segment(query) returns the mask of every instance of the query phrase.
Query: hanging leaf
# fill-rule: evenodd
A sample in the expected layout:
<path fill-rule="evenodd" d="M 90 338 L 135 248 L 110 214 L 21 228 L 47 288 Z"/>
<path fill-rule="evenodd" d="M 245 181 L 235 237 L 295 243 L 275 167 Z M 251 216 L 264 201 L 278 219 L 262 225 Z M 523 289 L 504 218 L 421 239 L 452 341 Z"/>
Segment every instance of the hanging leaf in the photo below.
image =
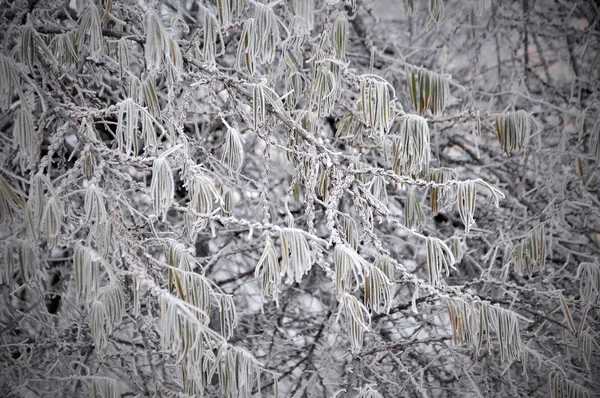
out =
<path fill-rule="evenodd" d="M 333 42 L 334 47 L 337 58 L 344 63 L 346 60 L 346 49 L 348 38 L 348 21 L 343 15 L 339 15 L 334 22 L 332 30 Z"/>
<path fill-rule="evenodd" d="M 0 53 L 0 80 L 2 83 L 0 86 L 0 109 L 5 110 L 9 108 L 13 101 L 13 96 L 15 92 L 21 92 L 21 83 L 19 75 L 19 70 L 13 59 Z"/>
<path fill-rule="evenodd" d="M 356 290 L 365 283 L 365 276 L 370 274 L 371 269 L 371 265 L 366 262 L 356 251 L 349 246 L 337 244 L 335 248 L 334 255 L 334 259 L 336 271 L 336 290 L 338 297 L 344 295 L 346 291 Z"/>
<path fill-rule="evenodd" d="M 13 127 L 13 137 L 16 145 L 20 151 L 19 155 L 21 159 L 21 167 L 25 170 L 32 168 L 35 161 L 39 155 L 39 147 L 36 130 L 34 128 L 34 124 L 32 112 L 28 108 L 27 106 L 23 105 L 17 114 Z"/>
<path fill-rule="evenodd" d="M 12 220 L 13 210 L 14 208 L 23 207 L 24 203 L 19 196 L 5 179 L 0 175 L 0 224 L 3 224 L 7 221 Z M 42 206 L 41 202 L 39 206 Z"/>
<path fill-rule="evenodd" d="M 435 21 L 433 22 L 439 23 L 443 18 L 445 11 L 444 1 L 442 0 L 429 0 L 429 8 L 430 20 Z"/>
<path fill-rule="evenodd" d="M 230 173 L 239 173 L 242 167 L 243 159 L 244 152 L 240 133 L 234 128 L 227 126 L 227 130 L 226 134 L 222 160 L 228 166 Z"/>
<path fill-rule="evenodd" d="M 528 233 L 527 236 L 512 248 L 509 254 L 509 258 L 513 261 L 515 270 L 522 275 L 528 275 L 530 276 L 537 272 L 543 272 L 545 268 L 546 252 L 545 232 L 544 225 L 540 225 Z"/>
<path fill-rule="evenodd" d="M 237 313 L 233 299 L 233 296 L 224 294 L 222 294 L 219 303 L 220 324 L 221 330 L 221 335 L 227 340 L 233 336 L 233 332 L 238 323 Z"/>
<path fill-rule="evenodd" d="M 225 397 L 251 397 L 256 384 L 260 393 L 260 365 L 251 353 L 244 349 L 225 344 L 219 349 L 216 358 L 214 368 L 211 372 L 211 376 L 217 371 L 219 378 L 219 385 Z"/>
<path fill-rule="evenodd" d="M 467 181 L 461 181 L 458 185 L 457 197 L 459 213 L 465 227 L 465 232 L 468 234 L 472 225 L 475 223 L 473 216 L 474 216 L 476 199 L 477 192 L 476 187 L 476 182 L 471 180 Z"/>
<path fill-rule="evenodd" d="M 391 97 L 394 96 L 393 88 L 387 81 L 376 79 L 370 77 L 361 79 L 361 108 L 363 112 L 363 118 L 368 126 L 375 130 L 387 133 L 393 121 L 391 104 L 392 100 Z M 390 94 L 390 88 L 392 91 L 392 96 Z"/>
<path fill-rule="evenodd" d="M 422 68 L 406 67 L 405 71 L 410 98 L 417 113 L 423 114 L 428 109 L 435 115 L 442 113 L 447 105 L 450 95 L 448 78 L 434 72 Z M 443 4 L 442 0 L 438 0 L 434 2 Z"/>
<path fill-rule="evenodd" d="M 163 222 L 166 218 L 167 212 L 170 206 L 174 196 L 174 183 L 170 165 L 165 157 L 159 156 L 154 160 L 152 170 L 152 180 L 150 188 L 153 201 L 155 214 L 160 217 L 162 214 Z"/>
<path fill-rule="evenodd" d="M 365 305 L 369 308 L 378 313 L 389 313 L 392 304 L 393 296 L 392 288 L 393 286 L 385 272 L 378 267 L 374 266 L 370 268 L 370 274 L 365 276 Z"/>
<path fill-rule="evenodd" d="M 496 131 L 502 150 L 509 156 L 513 151 L 522 149 L 527 145 L 532 129 L 534 123 L 532 118 L 528 113 L 523 110 L 501 114 L 496 115 L 495 122 Z"/>
<path fill-rule="evenodd" d="M 447 277 L 449 275 L 449 268 L 452 268 L 456 261 L 452 252 L 446 244 L 439 239 L 431 237 L 427 237 L 427 256 L 428 276 L 429 282 L 437 286 L 441 280 L 441 273 L 444 269 Z"/>
<path fill-rule="evenodd" d="M 577 277 L 580 278 L 580 292 L 582 299 L 593 305 L 597 304 L 599 302 L 600 294 L 600 264 L 598 263 L 583 262 L 579 266 L 577 272 Z"/>
<path fill-rule="evenodd" d="M 408 189 L 406 195 L 404 207 L 405 226 L 409 229 L 419 232 L 422 228 L 423 222 L 423 213 L 421 209 L 421 205 L 415 194 L 413 189 Z"/>
<path fill-rule="evenodd" d="M 426 175 L 428 170 L 430 155 L 430 143 L 429 128 L 425 119 L 416 115 L 407 115 L 400 118 L 399 131 L 394 135 L 392 148 L 393 158 L 393 169 L 397 174 L 418 177 Z"/>
<path fill-rule="evenodd" d="M 446 207 L 450 199 L 451 188 L 447 186 L 431 186 L 430 191 L 431 212 L 436 216 L 440 211 Z M 438 184 L 446 184 L 451 180 L 456 179 L 456 172 L 454 169 L 446 168 L 439 168 L 435 169 L 430 169 L 430 180 Z"/>
<path fill-rule="evenodd" d="M 261 280 L 261 297 L 264 302 L 265 298 L 268 294 L 274 300 L 278 308 L 278 300 L 279 288 L 281 284 L 281 275 L 279 263 L 276 251 L 269 237 L 267 237 L 262 255 L 255 269 L 255 277 Z"/>
<path fill-rule="evenodd" d="M 551 398 L 589 398 L 590 396 L 589 392 L 582 386 L 578 385 L 575 381 L 567 379 L 561 372 L 555 371 L 549 373 L 548 380 L 548 392 Z"/>
<path fill-rule="evenodd" d="M 360 352 L 363 344 L 364 334 L 370 327 L 370 319 L 367 308 L 355 297 L 348 293 L 343 293 L 338 299 L 340 303 L 340 313 L 343 311 L 349 338 L 351 343 L 351 350 L 354 354 Z"/>

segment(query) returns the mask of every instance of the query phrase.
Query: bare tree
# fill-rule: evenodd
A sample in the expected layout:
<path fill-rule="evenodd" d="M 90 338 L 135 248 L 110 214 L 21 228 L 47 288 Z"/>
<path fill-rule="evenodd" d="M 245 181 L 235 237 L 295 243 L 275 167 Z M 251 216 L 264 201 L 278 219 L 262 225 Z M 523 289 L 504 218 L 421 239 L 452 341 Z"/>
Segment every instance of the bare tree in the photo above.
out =
<path fill-rule="evenodd" d="M 520 396 L 591 397 L 599 390 L 600 312 L 600 202 L 598 196 L 600 153 L 600 12 L 596 1 L 548 0 L 495 1 L 185 0 L 123 1 L 101 0 L 45 1 L 1 0 L 0 103 L 0 235 L 3 260 L 0 305 L 0 395 L 10 397 L 247 396 L 324 397 L 495 397 Z"/>

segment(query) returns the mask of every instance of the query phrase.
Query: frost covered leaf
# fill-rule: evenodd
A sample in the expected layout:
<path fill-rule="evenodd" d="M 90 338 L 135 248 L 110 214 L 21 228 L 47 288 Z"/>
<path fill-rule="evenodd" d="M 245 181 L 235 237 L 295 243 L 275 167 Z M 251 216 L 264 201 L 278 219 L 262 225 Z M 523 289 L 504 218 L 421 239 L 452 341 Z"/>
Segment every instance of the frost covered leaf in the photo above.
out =
<path fill-rule="evenodd" d="M 231 13 L 237 16 L 240 16 L 247 7 L 248 5 L 248 0 L 229 0 Z"/>
<path fill-rule="evenodd" d="M 233 300 L 233 296 L 225 294 L 222 294 L 219 301 L 219 309 L 220 325 L 221 335 L 227 340 L 233 336 L 233 332 L 238 323 L 237 313 L 234 301 Z"/>
<path fill-rule="evenodd" d="M 353 249 L 347 245 L 339 244 L 335 246 L 334 257 L 334 261 L 336 269 L 336 290 L 338 297 L 343 296 L 347 291 L 356 290 L 365 283 L 365 276 L 369 275 L 371 271 L 371 265 L 365 260 Z"/>
<path fill-rule="evenodd" d="M 573 321 L 572 315 L 567 303 L 566 302 L 562 293 L 559 293 L 559 300 L 568 325 L 573 334 L 575 335 L 577 334 L 577 330 Z"/>
<path fill-rule="evenodd" d="M 150 71 L 159 70 L 166 55 L 168 45 L 167 38 L 168 34 L 161 21 L 158 15 L 153 12 L 148 12 L 146 15 L 146 29 L 145 31 L 146 35 L 145 54 L 146 66 Z"/>
<path fill-rule="evenodd" d="M 227 126 L 227 130 L 226 134 L 224 147 L 222 161 L 227 164 L 230 172 L 238 173 L 241 169 L 243 161 L 243 155 L 244 155 L 242 142 L 240 133 L 234 127 Z"/>
<path fill-rule="evenodd" d="M 129 48 L 125 39 L 121 38 L 118 42 L 117 54 L 119 67 L 119 77 L 123 79 L 124 71 L 128 70 L 129 66 Z"/>
<path fill-rule="evenodd" d="M 452 268 L 456 261 L 452 252 L 446 244 L 446 243 L 437 238 L 431 237 L 427 237 L 427 256 L 428 276 L 429 282 L 435 285 L 439 284 L 441 280 L 441 273 L 444 269 L 447 277 L 449 274 L 449 268 Z"/>
<path fill-rule="evenodd" d="M 419 231 L 422 229 L 423 219 L 423 213 L 421 209 L 421 205 L 415 194 L 413 189 L 408 189 L 407 191 L 404 208 L 405 226 L 410 229 L 415 231 Z"/>
<path fill-rule="evenodd" d="M 99 289 L 98 294 L 92 301 L 90 305 L 90 310 L 88 316 L 88 322 L 94 341 L 96 351 L 99 355 L 106 348 L 107 338 L 121 321 L 124 314 L 124 299 L 121 287 L 116 281 Z"/>
<path fill-rule="evenodd" d="M 145 55 L 146 67 L 151 73 L 160 72 L 164 64 L 168 69 L 169 75 L 173 81 L 178 78 L 183 66 L 183 58 L 178 44 L 171 36 L 156 13 L 151 11 L 146 14 L 145 20 L 146 32 Z"/>
<path fill-rule="evenodd" d="M 204 11 L 203 44 L 203 50 L 202 52 L 204 61 L 210 66 L 215 66 L 215 60 L 216 56 L 221 55 L 224 51 L 224 43 L 221 31 L 221 25 L 228 22 L 223 20 L 229 18 L 229 0 L 218 0 L 219 4 L 219 13 L 221 21 L 220 25 L 215 16 L 207 10 Z M 217 53 L 217 42 L 221 43 L 221 48 Z"/>
<path fill-rule="evenodd" d="M 549 373 L 548 382 L 548 392 L 551 398 L 589 398 L 590 396 L 589 392 L 582 386 L 578 385 L 575 381 L 567 379 L 561 372 L 555 371 Z"/>
<path fill-rule="evenodd" d="M 449 82 L 446 77 L 431 71 L 422 68 L 406 67 L 405 71 L 408 85 L 409 94 L 416 111 L 422 115 L 428 109 L 435 115 L 440 114 L 445 108 L 450 95 L 449 88 Z"/>
<path fill-rule="evenodd" d="M 92 151 L 88 150 L 85 154 L 84 162 L 82 167 L 84 176 L 87 180 L 91 180 L 94 175 L 97 163 L 96 159 L 96 155 Z M 88 140 L 92 142 L 98 139 L 95 131 L 91 123 L 86 119 L 88 118 L 83 118 L 80 127 L 79 133 L 83 135 Z"/>
<path fill-rule="evenodd" d="M 35 37 L 37 33 L 29 20 L 26 25 L 22 27 L 21 40 L 21 61 L 31 69 L 35 60 L 35 54 L 36 50 L 35 45 Z"/>
<path fill-rule="evenodd" d="M 447 309 L 452 329 L 452 336 L 454 344 L 458 346 L 474 346 L 477 342 L 477 334 L 479 329 L 477 311 L 473 306 L 459 299 L 448 299 Z"/>
<path fill-rule="evenodd" d="M 264 302 L 265 298 L 269 294 L 278 307 L 278 299 L 279 287 L 281 284 L 281 275 L 279 263 L 276 251 L 269 237 L 267 237 L 262 255 L 255 269 L 255 277 L 261 280 L 261 297 Z"/>
<path fill-rule="evenodd" d="M 254 74 L 258 48 L 259 46 L 259 40 L 256 31 L 256 24 L 254 18 L 250 18 L 245 21 L 237 52 L 237 65 L 238 69 L 243 69 L 243 65 L 251 75 Z"/>
<path fill-rule="evenodd" d="M 76 289 L 78 296 L 78 300 L 83 301 L 89 301 L 95 297 L 99 289 L 101 278 L 101 273 L 100 264 L 104 261 L 100 255 L 94 250 L 79 243 L 75 245 L 73 257 L 74 275 L 76 285 Z"/>
<path fill-rule="evenodd" d="M 327 195 L 329 187 L 330 181 L 330 179 L 327 170 L 323 168 L 323 169 L 320 170 L 318 183 L 316 189 L 317 187 L 317 192 L 319 195 L 324 201 L 327 200 Z"/>
<path fill-rule="evenodd" d="M 486 301 L 475 303 L 468 303 L 461 299 L 449 299 L 447 308 L 452 328 L 454 343 L 461 346 L 474 347 L 476 355 L 480 352 L 486 340 L 489 346 L 496 341 L 500 354 L 500 361 L 510 363 L 520 358 L 523 348 L 519 324 L 519 320 L 523 318 L 515 312 L 493 305 Z"/>
<path fill-rule="evenodd" d="M 332 31 L 334 49 L 337 57 L 340 61 L 345 62 L 346 58 L 346 49 L 348 38 L 348 21 L 342 14 L 335 19 Z"/>
<path fill-rule="evenodd" d="M 95 223 L 92 229 L 92 235 L 87 239 L 94 239 L 97 248 L 101 253 L 106 254 L 116 249 L 116 243 L 117 235 L 112 221 L 108 219 L 101 223 Z"/>
<path fill-rule="evenodd" d="M 312 237 L 300 229 L 290 228 L 283 228 L 280 232 L 280 236 L 282 248 L 281 274 L 286 277 L 285 283 L 290 284 L 294 282 L 300 283 L 303 277 L 312 267 L 313 261 L 307 237 Z"/>
<path fill-rule="evenodd" d="M 429 9 L 430 19 L 435 22 L 437 23 L 439 22 L 443 19 L 445 11 L 444 1 L 442 0 L 429 0 Z"/>
<path fill-rule="evenodd" d="M 170 166 L 167 159 L 165 157 L 159 156 L 154 161 L 152 171 L 152 180 L 150 188 L 153 201 L 155 214 L 159 217 L 162 215 L 163 220 L 165 220 L 168 209 L 174 196 L 174 182 Z"/>
<path fill-rule="evenodd" d="M 301 32 L 304 34 L 310 34 L 314 27 L 314 21 L 315 7 L 314 0 L 293 0 L 292 2 L 295 15 L 299 17 L 302 21 L 302 27 Z"/>
<path fill-rule="evenodd" d="M 63 32 L 65 33 L 54 34 L 49 45 L 49 50 L 54 54 L 59 64 L 65 66 L 72 66 L 76 65 L 79 59 L 79 55 L 77 49 L 78 32 L 76 31 Z"/>
<path fill-rule="evenodd" d="M 452 236 L 448 241 L 448 245 L 452 251 L 453 254 L 455 258 L 455 264 L 460 263 L 462 260 L 464 255 L 464 251 L 466 247 L 464 240 L 464 239 L 457 236 Z"/>
<path fill-rule="evenodd" d="M 240 70 L 244 64 L 246 69 L 250 74 L 254 73 L 256 64 L 272 63 L 275 59 L 276 47 L 280 43 L 279 21 L 273 10 L 272 6 L 261 4 L 263 3 L 254 2 L 255 9 L 254 18 L 250 18 L 245 21 L 237 52 L 237 65 Z"/>
<path fill-rule="evenodd" d="M 230 19 L 231 10 L 230 9 L 230 1 L 228 0 L 217 0 L 217 5 L 219 17 L 220 24 L 223 25 L 229 23 Z"/>
<path fill-rule="evenodd" d="M 0 225 L 7 221 L 12 220 L 13 209 L 17 207 L 23 207 L 24 203 L 11 186 L 4 178 L 1 174 L 0 177 Z"/>
<path fill-rule="evenodd" d="M 368 133 L 363 123 L 356 117 L 351 114 L 347 114 L 338 122 L 336 132 L 335 139 L 344 142 L 346 142 L 355 147 L 361 147 L 365 145 L 368 139 Z"/>
<path fill-rule="evenodd" d="M 21 167 L 24 169 L 30 169 L 38 156 L 39 150 L 32 113 L 27 106 L 23 105 L 16 116 L 13 128 L 13 137 L 15 141 L 15 145 L 20 149 Z"/>
<path fill-rule="evenodd" d="M 119 110 L 117 126 L 115 134 L 117 146 L 118 150 L 128 155 L 137 155 L 139 148 L 137 134 L 139 118 L 139 105 L 136 104 L 132 98 L 127 98 L 118 105 Z"/>
<path fill-rule="evenodd" d="M 588 372 L 591 368 L 592 362 L 594 358 L 594 350 L 600 350 L 600 345 L 598 344 L 597 337 L 593 336 L 588 330 L 580 330 L 578 334 L 577 343 L 579 360 L 584 362 Z"/>
<path fill-rule="evenodd" d="M 35 245 L 27 240 L 10 238 L 4 241 L 4 254 L 3 258 L 4 262 L 2 266 L 2 275 L 0 275 L 0 281 L 4 281 L 9 287 L 13 282 L 17 265 L 20 272 L 22 284 L 26 284 L 36 278 L 39 272 L 38 262 Z M 15 253 L 17 261 L 15 263 Z"/>
<path fill-rule="evenodd" d="M 369 183 L 370 191 L 374 198 L 381 202 L 385 204 L 388 200 L 386 187 L 387 183 L 386 179 L 381 176 L 373 176 L 372 180 Z"/>
<path fill-rule="evenodd" d="M 170 239 L 166 241 L 165 256 L 170 267 L 168 270 L 168 285 L 170 293 L 177 292 L 179 297 L 184 301 L 187 296 L 185 288 L 185 273 L 190 273 L 194 270 L 196 263 L 194 258 L 184 245 L 174 240 Z M 183 275 L 177 271 L 180 270 L 184 272 Z"/>
<path fill-rule="evenodd" d="M 356 398 L 383 398 L 383 397 L 379 392 L 369 385 L 365 385 L 359 389 L 357 393 Z"/>
<path fill-rule="evenodd" d="M 397 136 L 393 138 L 393 144 L 392 148 L 393 156 L 393 168 L 395 172 L 401 175 L 418 176 L 424 176 L 427 172 L 429 164 L 430 154 L 430 139 L 429 128 L 425 119 L 416 115 L 407 115 L 400 118 L 399 130 Z"/>
<path fill-rule="evenodd" d="M 87 189 L 84 202 L 84 209 L 86 216 L 86 222 L 92 222 L 96 225 L 103 223 L 107 221 L 107 214 L 105 205 L 103 192 L 94 184 L 91 184 Z"/>
<path fill-rule="evenodd" d="M 98 353 L 102 352 L 106 346 L 106 341 L 107 335 L 105 327 L 106 309 L 104 305 L 101 301 L 94 299 L 90 305 L 90 309 L 88 315 L 87 320 L 94 342 L 94 344 Z"/>
<path fill-rule="evenodd" d="M 525 110 L 520 110 L 518 111 L 505 113 L 496 115 L 495 122 L 496 131 L 502 150 L 509 156 L 513 151 L 522 149 L 527 145 L 532 129 L 533 119 Z"/>
<path fill-rule="evenodd" d="M 477 194 L 477 186 L 480 185 L 486 188 L 488 188 L 497 207 L 499 206 L 499 200 L 505 196 L 497 189 L 480 179 L 475 180 L 460 181 L 458 185 L 457 200 L 459 212 L 464 225 L 466 233 L 468 234 L 471 226 L 475 223 L 473 216 L 475 211 L 476 198 Z"/>
<path fill-rule="evenodd" d="M 374 261 L 373 266 L 381 270 L 390 281 L 394 281 L 395 279 L 394 280 L 395 269 L 393 264 L 388 257 L 380 256 Z"/>
<path fill-rule="evenodd" d="M 342 235 L 347 243 L 352 249 L 357 250 L 360 236 L 359 237 L 358 229 L 356 223 L 352 217 L 346 214 L 341 214 L 341 219 Z"/>
<path fill-rule="evenodd" d="M 234 347 L 228 344 L 223 344 L 219 349 L 216 358 L 214 368 L 211 372 L 211 376 L 217 371 L 219 379 L 219 385 L 224 396 L 234 398 L 232 397 L 246 398 L 251 396 L 255 387 L 258 382 L 258 389 L 260 392 L 260 364 L 252 354 L 243 348 Z"/>
<path fill-rule="evenodd" d="M 465 227 L 465 231 L 468 235 L 471 226 L 475 223 L 473 216 L 475 211 L 476 197 L 477 193 L 476 186 L 476 182 L 471 180 L 466 181 L 461 181 L 458 186 L 457 198 L 459 213 Z"/>
<path fill-rule="evenodd" d="M 122 397 L 117 386 L 117 381 L 114 379 L 103 377 L 94 377 L 90 388 L 92 397 L 95 398 L 115 398 Z"/>
<path fill-rule="evenodd" d="M 197 310 L 169 295 L 163 295 L 161 298 L 161 344 L 164 350 L 175 353 L 177 357 L 177 362 L 185 362 L 186 366 L 203 369 L 204 373 L 208 372 L 206 360 L 210 359 L 212 355 L 212 349 L 217 341 L 221 343 L 223 338 L 206 326 L 203 319 L 205 315 L 198 312 Z"/>
<path fill-rule="evenodd" d="M 113 281 L 108 285 L 104 286 L 99 290 L 98 299 L 104 306 L 106 310 L 106 330 L 109 335 L 112 332 L 122 319 L 125 311 L 123 294 L 121 286 L 117 281 Z"/>
<path fill-rule="evenodd" d="M 61 202 L 57 195 L 53 193 L 45 205 L 42 219 L 41 230 L 45 233 L 48 245 L 48 246 L 52 248 L 57 246 L 59 241 L 62 224 L 62 219 L 63 215 Z"/>
<path fill-rule="evenodd" d="M 502 308 L 496 305 L 492 305 L 488 302 L 482 302 L 479 311 L 479 340 L 478 347 L 481 347 L 485 335 L 490 341 L 492 330 L 495 334 L 497 343 L 498 343 L 500 354 L 500 358 L 502 362 L 512 362 L 520 358 L 523 347 L 521 340 L 521 335 L 519 325 L 519 316 L 516 312 Z"/>
<path fill-rule="evenodd" d="M 339 65 L 328 60 L 324 60 L 319 62 L 318 66 L 313 77 L 310 98 L 310 110 L 316 110 L 319 117 L 325 117 L 331 114 L 336 101 L 340 94 L 340 70 Z"/>
<path fill-rule="evenodd" d="M 593 305 L 597 304 L 599 302 L 600 294 L 600 264 L 598 263 L 583 262 L 579 266 L 577 272 L 577 277 L 580 278 L 580 292 L 582 299 L 585 299 L 589 303 Z"/>
<path fill-rule="evenodd" d="M 218 194 L 222 201 L 221 208 L 221 212 L 223 216 L 228 217 L 233 214 L 233 197 L 232 190 L 224 185 L 220 185 Z"/>
<path fill-rule="evenodd" d="M 185 175 L 186 185 L 190 202 L 188 204 L 189 208 L 193 209 L 196 213 L 203 214 L 210 214 L 213 210 L 215 201 L 222 201 L 221 197 L 210 179 L 204 175 L 199 167 L 192 167 Z M 193 214 L 186 214 L 185 216 L 190 225 L 186 224 L 186 229 L 190 237 L 198 230 L 204 229 L 208 223 L 208 220 L 197 217 Z"/>
<path fill-rule="evenodd" d="M 276 46 L 280 43 L 279 21 L 272 6 L 267 5 L 260 3 L 254 2 L 255 12 L 254 16 L 256 23 L 257 47 L 257 56 L 260 64 L 271 63 L 275 60 Z"/>
<path fill-rule="evenodd" d="M 522 275 L 526 274 L 530 276 L 537 272 L 543 272 L 545 268 L 546 254 L 545 229 L 543 224 L 530 231 L 518 244 L 513 246 L 509 253 L 509 257 L 513 262 L 515 270 Z"/>
<path fill-rule="evenodd" d="M 393 286 L 385 272 L 378 267 L 374 266 L 370 269 L 370 274 L 365 276 L 365 305 L 369 308 L 378 313 L 389 313 L 392 304 L 393 296 L 392 290 Z"/>
<path fill-rule="evenodd" d="M 0 80 L 2 83 L 0 86 L 0 109 L 4 110 L 9 108 L 13 101 L 13 96 L 15 92 L 19 92 L 21 95 L 21 84 L 17 67 L 13 59 L 0 53 Z"/>
<path fill-rule="evenodd" d="M 253 85 L 252 92 L 252 100 L 254 124 L 253 129 L 257 130 L 259 125 L 265 120 L 269 105 L 271 106 L 276 110 L 282 109 L 283 105 L 275 92 L 264 84 L 264 82 L 262 83 Z"/>
<path fill-rule="evenodd" d="M 451 188 L 446 186 L 432 186 L 430 190 L 431 212 L 435 215 L 448 204 L 451 191 Z M 449 168 L 439 168 L 435 169 L 430 169 L 430 181 L 440 184 L 445 184 L 456 178 L 456 171 Z"/>
<path fill-rule="evenodd" d="M 26 240 L 19 239 L 16 244 L 18 260 L 22 278 L 25 283 L 33 279 L 38 273 L 38 263 L 35 246 L 30 242 Z"/>
<path fill-rule="evenodd" d="M 600 166 L 600 114 L 598 114 L 595 122 L 591 130 L 590 135 L 590 144 L 589 146 L 592 156 L 594 156 L 596 164 Z"/>
<path fill-rule="evenodd" d="M 368 126 L 378 131 L 388 132 L 393 120 L 391 105 L 391 101 L 390 88 L 393 96 L 393 87 L 386 81 L 370 77 L 361 79 L 361 108 L 363 112 L 363 118 Z"/>
<path fill-rule="evenodd" d="M 161 113 L 157 92 L 156 85 L 154 79 L 149 76 L 147 76 L 143 81 L 139 89 L 140 89 L 141 106 L 146 106 L 148 112 L 155 118 L 159 118 Z"/>
<path fill-rule="evenodd" d="M 92 59 L 99 60 L 103 57 L 104 43 L 102 33 L 102 24 L 100 11 L 94 2 L 87 2 L 80 15 L 77 26 L 79 27 L 78 32 L 78 46 L 85 45 L 89 52 Z"/>
<path fill-rule="evenodd" d="M 345 317 L 348 334 L 351 344 L 351 350 L 353 353 L 357 353 L 361 350 L 363 343 L 365 331 L 369 329 L 370 325 L 370 317 L 367 308 L 355 297 L 348 293 L 344 293 L 339 297 L 340 307 L 340 312 L 343 312 Z"/>
<path fill-rule="evenodd" d="M 179 298 L 201 311 L 199 318 L 200 322 L 207 323 L 210 321 L 209 316 L 211 309 L 211 300 L 212 290 L 209 280 L 203 275 L 199 273 L 191 271 L 191 266 L 190 261 L 194 262 L 193 258 L 189 252 L 185 251 L 181 255 L 179 263 L 179 268 L 173 267 L 169 268 L 169 278 L 171 290 L 176 291 Z"/>

